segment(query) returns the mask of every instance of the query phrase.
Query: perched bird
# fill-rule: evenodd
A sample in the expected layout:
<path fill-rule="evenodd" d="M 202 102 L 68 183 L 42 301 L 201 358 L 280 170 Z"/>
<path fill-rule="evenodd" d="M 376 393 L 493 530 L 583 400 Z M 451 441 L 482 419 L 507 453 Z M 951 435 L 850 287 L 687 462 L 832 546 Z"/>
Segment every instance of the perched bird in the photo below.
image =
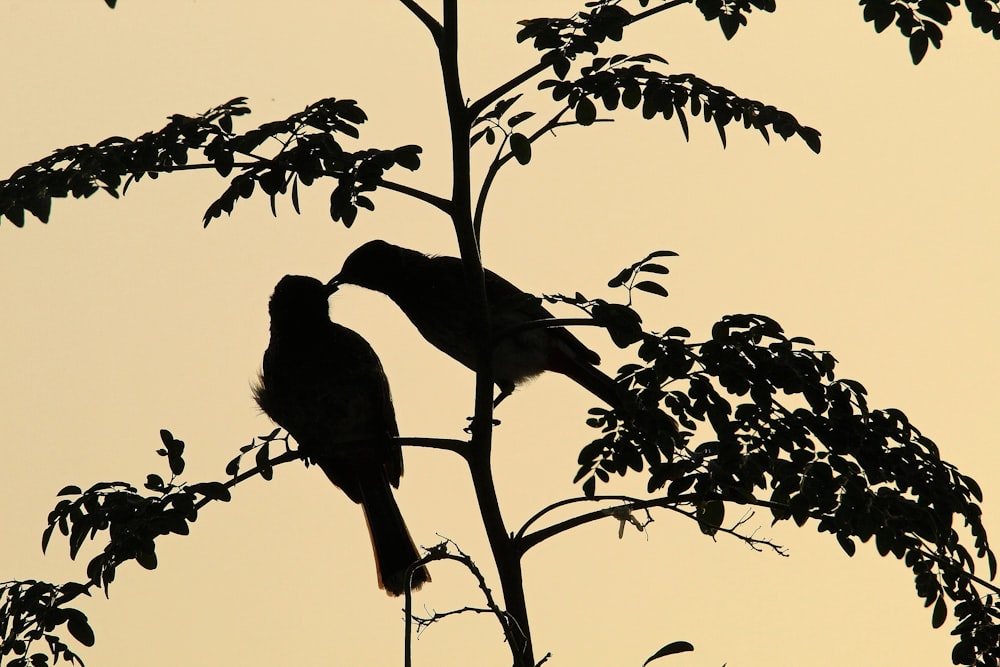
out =
<path fill-rule="evenodd" d="M 253 389 L 255 400 L 266 414 L 295 438 L 306 457 L 317 465 L 351 500 L 362 505 L 373 546 L 379 584 L 389 595 L 402 595 L 408 587 L 416 589 L 431 578 L 424 567 L 417 568 L 407 580 L 406 571 L 419 557 L 389 486 L 398 487 L 403 468 L 401 447 L 393 441 L 398 429 L 388 384 L 380 361 L 369 344 L 358 333 L 330 321 L 328 300 L 331 290 L 317 279 L 303 276 L 284 276 L 277 285 L 269 301 L 270 341 L 263 358 L 262 374 Z"/>
<path fill-rule="evenodd" d="M 384 293 L 402 310 L 427 341 L 473 371 L 477 370 L 477 325 L 472 311 L 461 260 L 454 257 L 430 256 L 376 239 L 361 246 L 347 257 L 340 272 L 328 283 L 335 291 L 341 284 L 353 284 Z M 601 358 L 564 328 L 526 328 L 504 335 L 511 327 L 554 317 L 541 304 L 539 299 L 521 290 L 492 271 L 485 270 L 485 285 L 494 339 L 492 366 L 494 380 L 500 391 L 495 404 L 510 394 L 516 386 L 546 371 L 554 371 L 566 375 L 612 407 L 622 407 L 622 398 L 615 381 L 596 368 Z"/>

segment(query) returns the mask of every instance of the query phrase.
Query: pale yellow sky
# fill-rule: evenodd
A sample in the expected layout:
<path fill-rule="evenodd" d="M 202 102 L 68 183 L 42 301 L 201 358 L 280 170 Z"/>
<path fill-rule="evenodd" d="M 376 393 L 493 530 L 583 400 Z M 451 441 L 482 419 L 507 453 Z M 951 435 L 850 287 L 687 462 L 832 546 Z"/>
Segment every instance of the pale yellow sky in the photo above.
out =
<path fill-rule="evenodd" d="M 855 3 L 805 0 L 751 17 L 750 26 L 730 43 L 692 7 L 679 7 L 636 29 L 632 39 L 611 51 L 658 51 L 672 66 L 787 110 L 824 134 L 819 157 L 797 140 L 771 143 L 733 127 L 724 151 L 712 127 L 695 120 L 689 145 L 675 124 L 629 118 L 540 142 L 529 167 L 510 166 L 498 179 L 485 224 L 486 263 L 527 290 L 611 297 L 605 280 L 652 249 L 674 249 L 669 298 L 639 302 L 650 328 L 684 325 L 698 336 L 726 312 L 764 312 L 838 356 L 841 373 L 865 383 L 873 405 L 902 408 L 948 459 L 982 482 L 988 525 L 1000 536 L 994 416 L 999 361 L 994 307 L 997 288 L 996 117 L 1000 107 L 1000 45 L 970 28 L 963 14 L 918 68 L 898 34 L 875 35 Z M 375 236 L 428 251 L 455 252 L 445 218 L 392 192 L 376 195 L 377 211 L 347 230 L 326 217 L 328 185 L 304 193 L 301 218 L 284 205 L 274 221 L 263 198 L 240 203 L 234 215 L 201 229 L 201 214 L 223 185 L 208 174 L 179 174 L 139 184 L 121 202 L 104 197 L 56 203 L 50 225 L 0 223 L 0 405 L 6 445 L 0 473 L 0 504 L 5 516 L 0 578 L 81 579 L 84 562 L 69 563 L 61 542 L 42 558 L 39 537 L 58 488 L 166 471 L 155 453 L 160 427 L 188 442 L 189 481 L 217 478 L 239 446 L 272 427 L 251 402 L 249 387 L 267 342 L 266 297 L 285 272 L 331 277 L 351 248 Z M 255 111 L 243 127 L 285 116 L 324 96 L 356 98 L 369 115 L 361 140 L 374 146 L 424 145 L 424 167 L 405 182 L 442 194 L 447 192 L 445 129 L 433 48 L 418 23 L 393 0 L 347 3 L 294 0 L 276 5 L 215 0 L 122 4 L 112 13 L 98 0 L 0 3 L 6 57 L 0 113 L 0 176 L 65 145 L 159 129 L 171 113 L 194 114 L 234 97 L 248 96 Z M 662 665 L 947 665 L 953 638 L 931 626 L 902 565 L 877 558 L 871 545 L 849 560 L 829 536 L 752 519 L 792 553 L 789 559 L 754 553 L 726 538 L 714 544 L 687 521 L 659 513 L 649 532 L 617 538 L 617 525 L 596 523 L 538 547 L 524 562 L 536 653 L 552 652 L 551 665 L 638 664 L 669 640 L 688 639 L 697 649 Z M 91 666 L 313 663 L 400 664 L 402 604 L 377 592 L 361 513 L 316 471 L 285 465 L 271 482 L 240 487 L 232 504 L 207 508 L 190 537 L 162 539 L 159 571 L 123 567 L 110 599 L 86 604 L 99 641 L 82 655 Z M 566 379 L 543 377 L 503 403 L 496 445 L 497 484 L 511 530 L 546 503 L 571 495 L 576 453 L 592 434 L 582 423 L 591 398 Z M 406 435 L 459 436 L 471 409 L 472 374 L 426 345 L 385 298 L 346 289 L 332 304 L 333 317 L 363 333 L 380 353 L 392 383 L 401 429 Z M 463 466 L 446 452 L 409 451 L 399 502 L 417 542 L 430 546 L 444 534 L 485 564 L 487 551 Z M 513 42 L 517 18 L 563 14 L 577 2 L 466 2 L 462 61 L 467 96 L 476 97 L 530 63 L 535 52 Z M 467 617 L 434 626 L 416 643 L 416 665 L 508 665 L 500 634 L 488 617 Z M 479 602 L 472 581 L 460 570 L 438 565 L 416 604 L 436 611 Z M 580 334 L 614 366 L 625 360 L 597 332 Z"/>

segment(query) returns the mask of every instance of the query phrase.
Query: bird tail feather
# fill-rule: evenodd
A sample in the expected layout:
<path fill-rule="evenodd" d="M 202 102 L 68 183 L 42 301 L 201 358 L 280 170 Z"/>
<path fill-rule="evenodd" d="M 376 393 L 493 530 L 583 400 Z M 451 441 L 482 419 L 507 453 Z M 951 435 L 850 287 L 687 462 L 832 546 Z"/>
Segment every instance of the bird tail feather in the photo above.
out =
<path fill-rule="evenodd" d="M 391 490 L 388 481 L 383 479 L 376 483 L 362 484 L 362 504 L 372 544 L 376 564 L 379 587 L 392 596 L 403 595 L 407 589 L 416 590 L 431 579 L 426 567 L 420 566 L 409 571 L 419 556 Z"/>

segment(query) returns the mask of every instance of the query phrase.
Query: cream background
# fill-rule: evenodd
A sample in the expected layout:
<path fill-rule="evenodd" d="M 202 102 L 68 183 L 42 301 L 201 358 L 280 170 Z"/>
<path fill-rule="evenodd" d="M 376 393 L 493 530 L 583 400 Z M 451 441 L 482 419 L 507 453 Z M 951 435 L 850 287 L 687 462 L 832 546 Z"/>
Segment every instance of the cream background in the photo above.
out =
<path fill-rule="evenodd" d="M 798 140 L 766 146 L 757 135 L 731 127 L 725 152 L 711 127 L 694 121 L 689 145 L 675 123 L 646 123 L 623 113 L 613 125 L 563 130 L 557 141 L 538 142 L 530 167 L 509 166 L 495 185 L 484 236 L 486 263 L 527 290 L 612 296 L 603 284 L 622 266 L 657 248 L 675 249 L 667 301 L 649 297 L 639 303 L 652 329 L 682 324 L 699 336 L 725 312 L 764 312 L 839 357 L 841 374 L 864 382 L 874 405 L 899 407 L 987 492 L 987 520 L 996 535 L 995 379 L 998 375 L 995 168 L 1000 46 L 969 28 L 964 14 L 917 69 L 898 34 L 875 35 L 853 2 L 785 2 L 775 15 L 758 14 L 731 43 L 687 5 L 636 27 L 621 51 L 657 51 L 675 67 L 786 109 L 823 133 L 823 153 L 816 157 Z M 51 225 L 0 223 L 0 425 L 6 441 L 0 478 L 4 533 L 0 577 L 62 580 L 84 576 L 59 542 L 41 559 L 38 538 L 59 487 L 163 473 L 156 429 L 167 427 L 188 444 L 188 481 L 217 478 L 239 445 L 272 427 L 255 409 L 247 391 L 267 341 L 266 298 L 285 272 L 331 276 L 352 247 L 378 236 L 428 251 L 455 252 L 446 221 L 429 207 L 389 192 L 376 195 L 377 212 L 347 230 L 326 217 L 327 186 L 311 189 L 297 218 L 286 201 L 274 221 L 263 197 L 240 203 L 233 216 L 201 229 L 200 215 L 223 185 L 206 173 L 173 175 L 140 184 L 121 202 L 103 196 L 55 204 Z M 0 175 L 65 145 L 161 128 L 170 113 L 194 114 L 239 95 L 249 96 L 255 113 L 240 128 L 285 116 L 324 96 L 354 97 L 370 115 L 361 142 L 373 146 L 424 145 L 424 167 L 405 182 L 447 195 L 445 130 L 435 56 L 423 28 L 397 2 L 127 2 L 110 12 L 99 2 L 5 0 L 0 6 L 5 61 L 0 119 Z M 698 649 L 663 665 L 950 665 L 951 636 L 932 628 L 902 565 L 877 558 L 871 545 L 849 560 L 828 536 L 750 521 L 793 553 L 790 559 L 754 553 L 726 538 L 714 544 L 689 523 L 662 512 L 646 537 L 600 522 L 540 546 L 524 562 L 537 655 L 552 651 L 551 665 L 639 664 L 661 645 L 679 638 Z M 271 482 L 241 486 L 232 504 L 207 508 L 189 537 L 162 540 L 156 573 L 125 566 L 107 601 L 97 597 L 85 605 L 99 642 L 81 655 L 91 666 L 313 663 L 401 664 L 400 602 L 378 594 L 360 513 L 313 471 L 285 465 Z M 510 530 L 548 502 L 570 495 L 576 452 L 591 434 L 582 422 L 591 400 L 566 379 L 544 377 L 503 404 L 496 448 L 497 481 Z M 333 315 L 366 335 L 384 359 L 405 434 L 458 436 L 471 407 L 472 375 L 426 345 L 385 299 L 355 289 L 333 300 Z M 400 502 L 416 541 L 430 546 L 445 534 L 485 564 L 489 558 L 461 462 L 443 452 L 410 450 Z M 465 94 L 474 99 L 532 62 L 533 50 L 513 43 L 516 19 L 565 13 L 578 3 L 510 1 L 463 3 Z M 415 644 L 417 665 L 508 665 L 499 633 L 487 617 L 466 617 L 437 625 Z M 439 566 L 418 603 L 439 611 L 478 601 L 471 580 L 455 567 Z M 604 354 L 609 369 L 622 360 L 598 333 L 580 334 Z"/>

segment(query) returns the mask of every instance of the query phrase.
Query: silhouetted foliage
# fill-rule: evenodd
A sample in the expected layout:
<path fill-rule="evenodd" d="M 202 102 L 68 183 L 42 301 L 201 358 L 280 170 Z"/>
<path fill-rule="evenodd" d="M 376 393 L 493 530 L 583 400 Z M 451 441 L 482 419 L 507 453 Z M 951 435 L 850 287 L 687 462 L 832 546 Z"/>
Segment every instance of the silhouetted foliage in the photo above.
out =
<path fill-rule="evenodd" d="M 873 409 L 860 382 L 835 376 L 836 359 L 804 337 L 788 337 L 777 323 L 764 315 L 723 316 L 702 343 L 679 325 L 663 333 L 645 331 L 632 301 L 633 290 L 663 297 L 668 291 L 653 277 L 669 273 L 662 261 L 675 253 L 659 250 L 621 270 L 608 285 L 628 291 L 625 304 L 577 295 L 544 297 L 581 308 L 621 348 L 634 347 L 637 361 L 622 368 L 617 379 L 631 400 L 621 410 L 593 409 L 588 422 L 600 434 L 580 451 L 577 474 L 586 497 L 563 500 L 541 510 L 513 535 L 504 529 L 491 477 L 492 377 L 481 371 L 469 442 L 403 440 L 458 452 L 469 465 L 507 606 L 501 610 L 472 559 L 452 545 L 438 545 L 422 561 L 454 559 L 469 568 L 485 595 L 486 607 L 461 609 L 420 619 L 407 612 L 418 625 L 466 611 L 496 615 L 518 667 L 535 665 L 520 572 L 520 558 L 533 545 L 583 523 L 608 517 L 643 527 L 632 513 L 660 506 L 685 514 L 707 535 L 729 534 L 755 548 L 779 546 L 739 532 L 746 519 L 726 522 L 728 507 L 764 507 L 776 522 L 790 520 L 832 534 L 848 556 L 872 539 L 878 554 L 901 560 L 913 572 L 918 596 L 930 608 L 934 628 L 955 616 L 954 664 L 1000 666 L 998 588 L 975 572 L 984 559 L 991 580 L 998 569 L 981 518 L 982 494 L 976 482 L 940 458 L 937 446 L 896 409 Z M 361 209 L 374 211 L 373 191 L 386 188 L 432 205 L 452 219 L 462 255 L 473 313 L 487 311 L 478 242 L 486 199 L 498 171 L 512 159 L 528 165 L 538 141 L 556 127 L 592 125 L 625 108 L 649 119 L 675 120 L 688 140 L 690 114 L 714 125 L 724 146 L 733 122 L 769 137 L 799 138 L 814 152 L 820 152 L 820 133 L 774 105 L 744 97 L 690 73 L 670 71 L 667 61 L 655 53 L 600 55 L 607 42 L 619 42 L 631 24 L 689 3 L 731 40 L 755 10 L 774 12 L 774 0 L 593 0 L 569 17 L 520 20 L 517 42 L 529 42 L 539 51 L 538 62 L 474 101 L 461 99 L 457 65 L 457 0 L 444 0 L 441 23 L 413 0 L 399 0 L 428 28 L 440 53 L 451 132 L 455 200 L 442 198 L 386 178 L 395 166 L 411 172 L 420 166 L 421 146 L 407 145 L 389 149 L 347 147 L 368 117 L 353 99 L 325 98 L 286 118 L 236 133 L 233 119 L 250 113 L 246 98 L 238 97 L 197 116 L 173 115 L 165 127 L 133 139 L 116 137 L 57 150 L 0 181 L 0 216 L 22 227 L 26 212 L 48 223 L 53 198 L 86 198 L 100 190 L 119 198 L 136 181 L 176 171 L 213 170 L 227 185 L 205 212 L 203 224 L 233 212 L 237 202 L 262 191 L 276 216 L 279 195 L 299 213 L 299 188 L 331 177 L 330 216 L 350 228 Z M 302 458 L 278 429 L 245 445 L 226 468 L 227 482 L 183 483 L 184 443 L 161 430 L 169 478 L 151 472 L 142 486 L 117 481 L 64 488 L 43 532 L 43 551 L 57 530 L 67 539 L 71 559 L 91 540 L 104 545 L 86 566 L 86 581 L 58 585 L 30 580 L 0 583 L 0 658 L 12 667 L 82 661 L 59 637 L 61 625 L 82 646 L 95 643 L 87 616 L 69 603 L 98 587 L 107 594 L 120 566 L 133 560 L 146 570 L 157 567 L 156 542 L 164 535 L 187 535 L 207 502 L 230 500 L 230 488 L 257 475 L 270 480 L 277 465 Z M 895 24 L 918 64 L 931 44 L 938 49 L 960 0 L 861 0 L 864 18 L 878 33 Z M 597 495 L 598 483 L 638 472 L 646 475 L 648 499 Z M 1000 40 L 1000 0 L 965 0 L 973 26 Z M 557 506 L 615 500 L 619 504 L 528 532 L 527 528 Z M 473 203 L 459 198 L 473 191 L 467 153 L 482 142 L 496 150 Z M 689 643 L 675 640 L 652 655 L 647 662 L 694 648 Z M 523 89 L 531 82 L 552 97 L 524 107 Z M 489 352 L 488 327 L 483 326 L 482 351 Z"/>

